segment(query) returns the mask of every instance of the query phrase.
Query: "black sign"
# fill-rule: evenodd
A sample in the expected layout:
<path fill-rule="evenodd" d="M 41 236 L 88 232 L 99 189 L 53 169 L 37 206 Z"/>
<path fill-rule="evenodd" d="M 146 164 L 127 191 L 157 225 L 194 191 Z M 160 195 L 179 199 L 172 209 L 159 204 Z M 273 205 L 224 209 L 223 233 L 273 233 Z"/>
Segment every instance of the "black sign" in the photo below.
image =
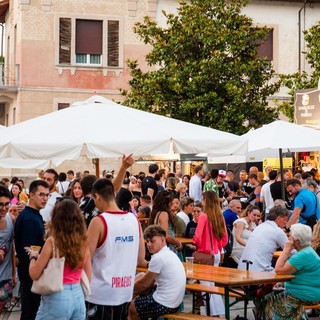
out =
<path fill-rule="evenodd" d="M 316 128 L 320 128 L 320 91 L 316 88 L 314 89 L 309 89 L 299 90 L 295 91 L 294 112 L 294 119 L 296 124 L 308 126 Z"/>

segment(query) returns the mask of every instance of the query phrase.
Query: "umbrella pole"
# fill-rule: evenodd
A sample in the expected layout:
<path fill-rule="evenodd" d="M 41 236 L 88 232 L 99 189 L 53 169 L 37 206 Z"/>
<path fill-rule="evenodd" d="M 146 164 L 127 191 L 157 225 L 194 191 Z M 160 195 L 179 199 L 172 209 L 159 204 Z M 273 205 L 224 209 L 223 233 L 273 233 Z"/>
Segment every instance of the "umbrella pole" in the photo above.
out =
<path fill-rule="evenodd" d="M 282 148 L 280 148 L 279 151 L 280 168 L 281 180 L 281 190 L 282 200 L 286 201 L 285 200 L 285 191 L 284 182 L 283 165 L 283 159 Z"/>
<path fill-rule="evenodd" d="M 99 158 L 96 158 L 94 163 L 96 171 L 96 175 L 98 179 L 100 176 L 100 163 Z"/>

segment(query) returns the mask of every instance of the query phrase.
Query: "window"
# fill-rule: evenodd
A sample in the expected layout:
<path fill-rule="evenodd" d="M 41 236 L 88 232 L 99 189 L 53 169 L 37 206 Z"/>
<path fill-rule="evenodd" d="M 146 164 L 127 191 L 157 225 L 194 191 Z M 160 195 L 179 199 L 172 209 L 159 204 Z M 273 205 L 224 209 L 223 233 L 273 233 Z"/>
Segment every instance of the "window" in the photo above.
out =
<path fill-rule="evenodd" d="M 70 104 L 68 103 L 58 103 L 58 110 L 60 110 L 70 107 Z"/>
<path fill-rule="evenodd" d="M 273 29 L 272 29 L 270 30 L 269 31 L 267 37 L 265 41 L 261 43 L 257 50 L 259 58 L 260 57 L 264 57 L 268 59 L 266 60 L 273 61 Z"/>
<path fill-rule="evenodd" d="M 103 49 L 103 22 L 98 20 L 84 20 L 76 19 L 76 41 L 75 45 L 76 63 L 78 64 L 101 65 L 101 61 Z"/>
<path fill-rule="evenodd" d="M 110 67 L 121 67 L 122 65 L 121 61 L 123 53 L 121 49 L 120 42 L 121 42 L 120 33 L 121 21 L 114 19 L 107 19 L 102 18 L 98 20 L 67 18 L 59 18 L 59 37 L 58 64 L 68 64 L 72 66 L 89 66 L 93 67 L 97 66 Z"/>

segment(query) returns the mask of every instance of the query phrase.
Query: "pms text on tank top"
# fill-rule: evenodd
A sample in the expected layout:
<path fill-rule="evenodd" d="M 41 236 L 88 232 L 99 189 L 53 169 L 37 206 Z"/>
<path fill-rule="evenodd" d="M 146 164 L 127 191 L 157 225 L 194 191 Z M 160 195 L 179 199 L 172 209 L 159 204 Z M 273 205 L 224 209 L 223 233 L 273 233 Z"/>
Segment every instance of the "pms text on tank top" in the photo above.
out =
<path fill-rule="evenodd" d="M 87 301 L 97 304 L 102 305 L 116 306 L 132 300 L 133 291 L 139 246 L 139 226 L 137 218 L 131 212 L 115 213 L 106 212 L 99 215 L 106 222 L 107 228 L 107 234 L 106 239 L 102 245 L 95 251 L 92 261 L 92 270 L 93 268 L 91 287 L 91 294 Z"/>

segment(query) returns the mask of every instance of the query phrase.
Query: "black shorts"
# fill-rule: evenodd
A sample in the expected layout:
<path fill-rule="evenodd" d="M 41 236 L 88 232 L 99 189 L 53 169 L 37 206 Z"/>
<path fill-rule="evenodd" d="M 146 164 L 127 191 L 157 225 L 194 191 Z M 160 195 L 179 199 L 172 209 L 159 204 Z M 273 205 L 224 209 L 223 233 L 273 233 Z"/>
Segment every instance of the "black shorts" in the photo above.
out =
<path fill-rule="evenodd" d="M 129 303 L 125 303 L 118 306 L 107 306 L 99 305 L 87 302 L 86 301 L 87 315 L 87 319 L 90 320 L 127 320 Z"/>
<path fill-rule="evenodd" d="M 138 296 L 135 300 L 135 305 L 139 319 L 142 320 L 147 320 L 150 318 L 157 318 L 162 315 L 174 313 L 178 311 L 179 307 L 174 308 L 170 308 L 162 305 L 157 302 L 153 299 L 153 291 L 151 294 Z"/>

